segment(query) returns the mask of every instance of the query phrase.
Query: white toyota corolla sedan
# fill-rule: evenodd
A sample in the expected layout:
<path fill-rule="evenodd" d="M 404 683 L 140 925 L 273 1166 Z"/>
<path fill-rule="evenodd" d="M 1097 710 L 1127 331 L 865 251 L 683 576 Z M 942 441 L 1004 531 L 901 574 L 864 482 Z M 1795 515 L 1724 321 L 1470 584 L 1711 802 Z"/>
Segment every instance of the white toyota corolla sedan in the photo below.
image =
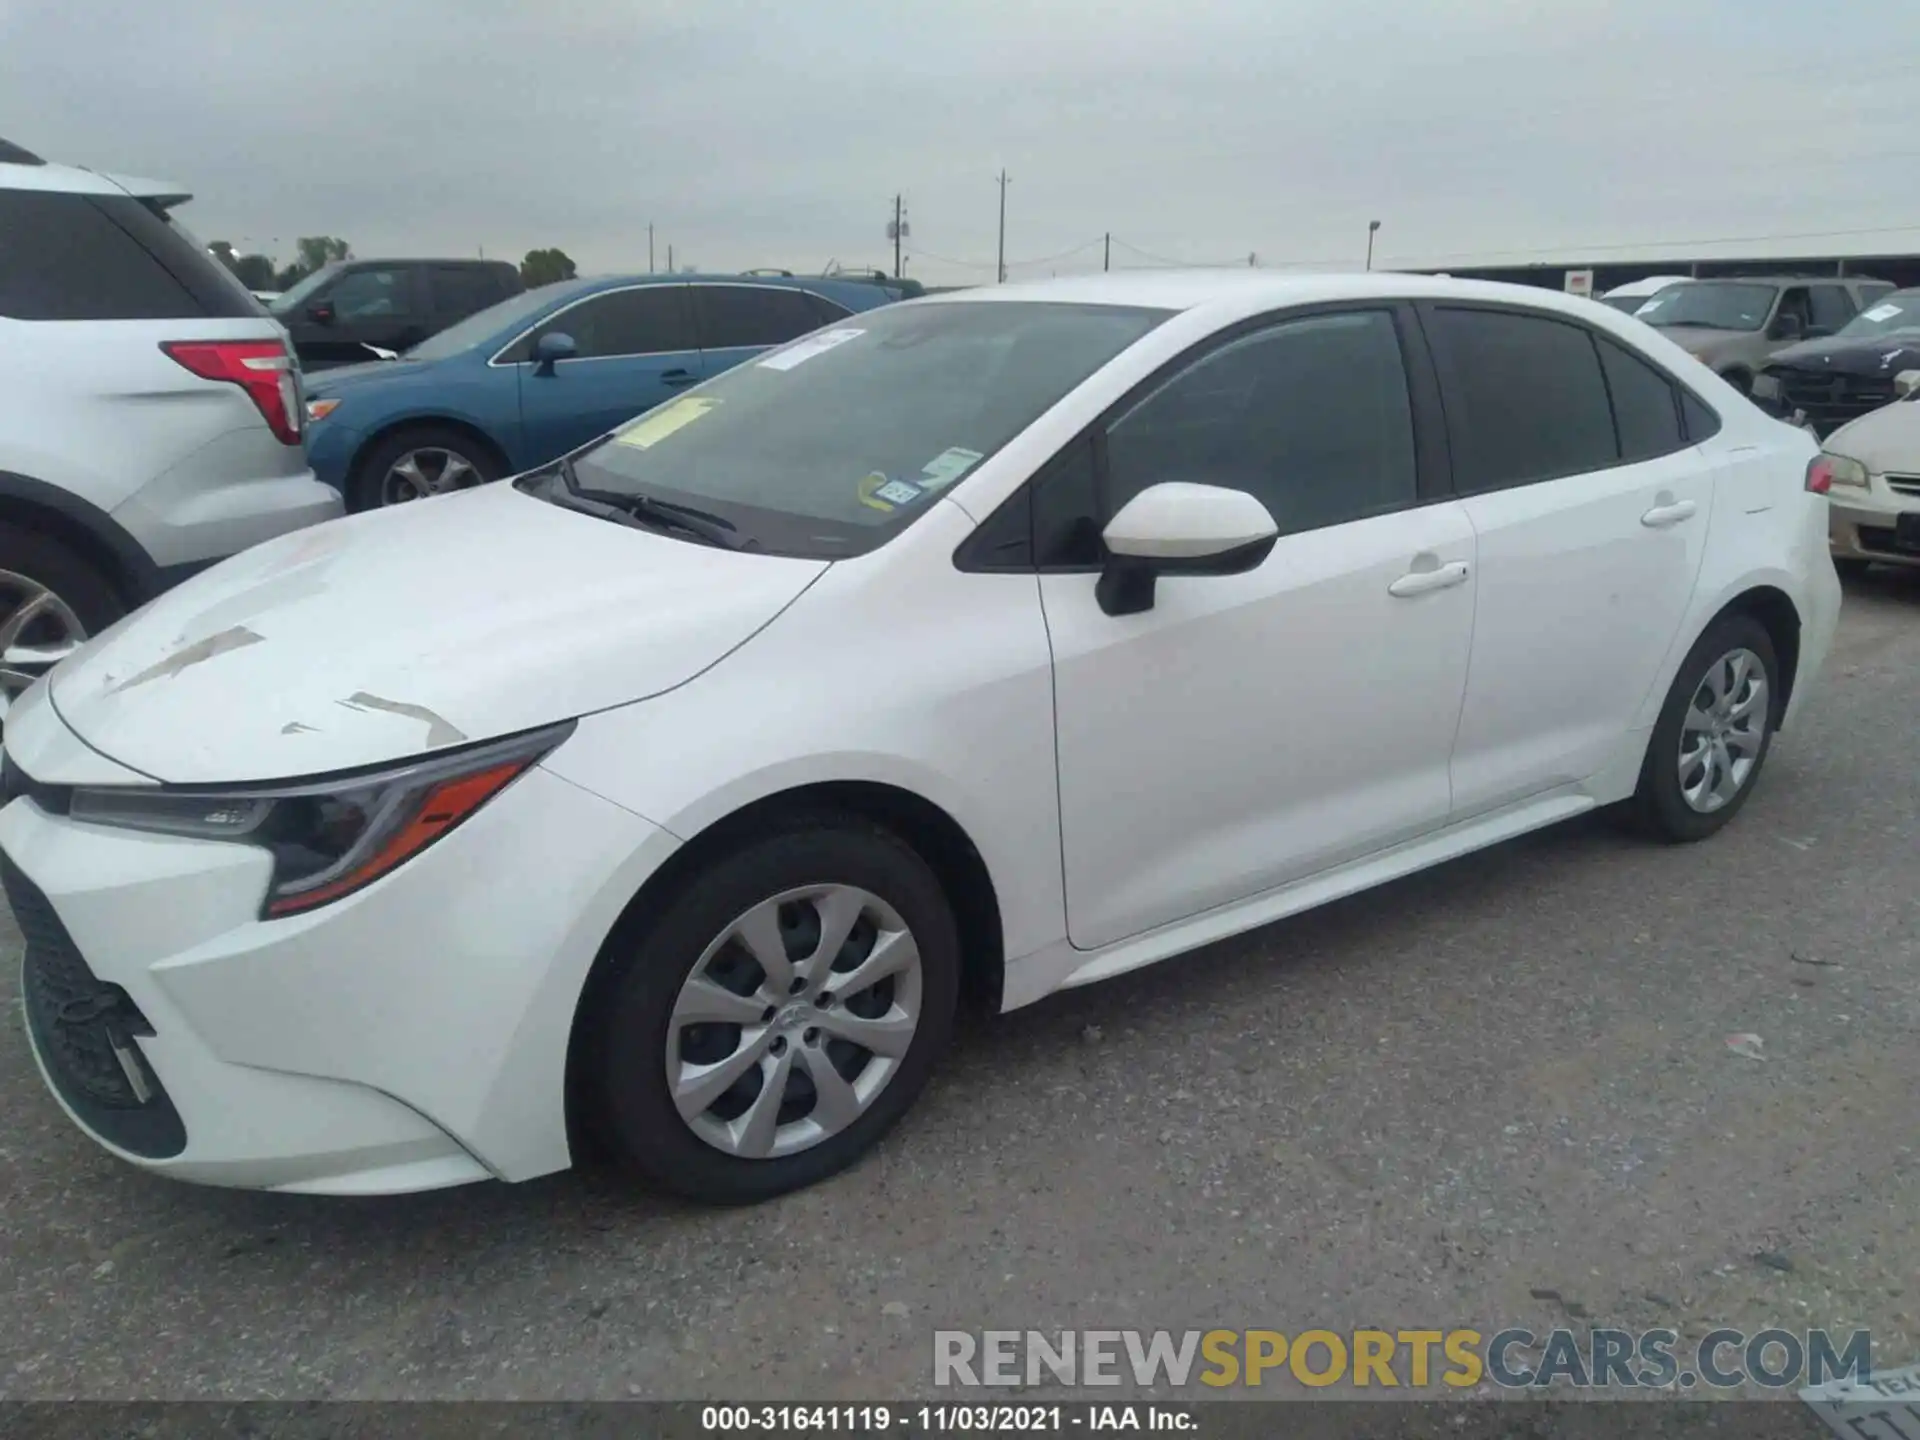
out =
<path fill-rule="evenodd" d="M 6 720 L 0 875 L 26 940 L 24 1019 L 47 1084 L 75 1121 L 117 1155 L 180 1179 L 316 1193 L 395 1192 L 560 1170 L 596 1139 L 647 1181 L 713 1202 L 760 1199 L 827 1176 L 869 1149 L 926 1084 L 965 995 L 1004 1010 L 1138 967 L 1597 807 L 1618 805 L 1666 841 L 1700 840 L 1736 814 L 1827 655 L 1840 603 L 1814 440 L 1767 417 L 1658 333 L 1629 317 L 1550 292 L 1408 276 L 1276 278 L 1253 274 L 1114 276 L 972 291 L 864 313 L 715 378 L 554 466 L 478 490 L 325 525 L 230 559 L 102 634 L 26 693 Z M 572 384 L 565 366 L 526 388 Z"/>

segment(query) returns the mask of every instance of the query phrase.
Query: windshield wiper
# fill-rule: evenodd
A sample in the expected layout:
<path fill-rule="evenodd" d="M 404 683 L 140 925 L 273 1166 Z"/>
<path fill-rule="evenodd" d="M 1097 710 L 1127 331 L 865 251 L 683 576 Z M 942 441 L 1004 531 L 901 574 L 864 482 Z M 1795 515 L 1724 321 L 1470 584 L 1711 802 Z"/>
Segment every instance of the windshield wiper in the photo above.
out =
<path fill-rule="evenodd" d="M 737 549 L 748 548 L 732 522 L 705 511 L 637 493 L 621 492 L 580 486 L 570 458 L 562 457 L 557 464 L 557 471 L 568 497 L 600 506 L 655 529 L 680 531 L 722 548 Z"/>

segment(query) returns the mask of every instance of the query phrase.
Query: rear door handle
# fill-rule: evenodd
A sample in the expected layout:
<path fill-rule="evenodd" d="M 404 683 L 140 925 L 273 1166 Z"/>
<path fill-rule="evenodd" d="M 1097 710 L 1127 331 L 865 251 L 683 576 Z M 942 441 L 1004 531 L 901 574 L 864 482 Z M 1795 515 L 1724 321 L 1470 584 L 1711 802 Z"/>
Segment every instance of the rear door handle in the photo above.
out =
<path fill-rule="evenodd" d="M 1431 570 L 1411 571 L 1389 584 L 1389 593 L 1395 597 L 1406 598 L 1466 583 L 1469 576 L 1469 565 L 1463 561 L 1454 561 Z"/>
<path fill-rule="evenodd" d="M 678 388 L 694 383 L 696 378 L 690 371 L 682 368 L 676 368 L 661 373 L 660 378 L 661 382 L 668 386 Z"/>
<path fill-rule="evenodd" d="M 1641 523 L 1650 528 L 1665 528 L 1681 523 L 1696 514 L 1697 504 L 1691 500 L 1681 500 L 1668 504 L 1658 505 L 1644 513 L 1641 518 Z"/>

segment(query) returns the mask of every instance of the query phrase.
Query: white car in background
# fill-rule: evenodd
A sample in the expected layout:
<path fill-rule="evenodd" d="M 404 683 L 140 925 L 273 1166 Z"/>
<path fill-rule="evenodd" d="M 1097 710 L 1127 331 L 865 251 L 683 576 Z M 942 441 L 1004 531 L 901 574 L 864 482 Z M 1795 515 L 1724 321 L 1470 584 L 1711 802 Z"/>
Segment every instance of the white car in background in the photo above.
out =
<path fill-rule="evenodd" d="M 1829 482 L 1831 548 L 1836 566 L 1844 573 L 1860 574 L 1873 562 L 1909 567 L 1920 566 L 1920 370 L 1909 370 L 1895 377 L 1896 400 L 1843 426 L 1827 437 L 1821 462 Z"/>
<path fill-rule="evenodd" d="M 570 457 L 513 481 L 366 514 L 266 545 L 204 574 L 114 629 L 30 690 L 8 721 L 0 874 L 27 941 L 22 1008 L 47 1083 L 79 1125 L 124 1159 L 187 1180 L 331 1193 L 391 1192 L 560 1170 L 593 1133 L 642 1179 L 710 1202 L 761 1199 L 825 1177 L 862 1155 L 915 1099 L 945 1046 L 963 993 L 1005 1010 L 1145 965 L 1603 805 L 1669 842 L 1704 839 L 1736 815 L 1823 665 L 1840 607 L 1814 442 L 1762 414 L 1668 340 L 1631 318 L 1537 289 L 1397 275 L 1294 277 L 1124 274 L 969 291 L 858 314 L 708 381 Z"/>

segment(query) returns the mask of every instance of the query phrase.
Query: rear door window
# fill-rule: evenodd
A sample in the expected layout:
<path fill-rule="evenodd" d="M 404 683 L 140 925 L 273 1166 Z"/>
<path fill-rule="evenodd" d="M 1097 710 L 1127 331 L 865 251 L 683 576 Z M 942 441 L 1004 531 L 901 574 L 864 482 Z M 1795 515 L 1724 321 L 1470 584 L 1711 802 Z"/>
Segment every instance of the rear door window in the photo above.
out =
<path fill-rule="evenodd" d="M 437 316 L 452 319 L 462 318 L 494 303 L 505 296 L 505 289 L 496 275 L 476 267 L 458 266 L 433 266 L 429 273 L 432 312 Z"/>
<path fill-rule="evenodd" d="M 1425 322 L 1440 374 L 1457 489 L 1463 493 L 1479 493 L 1601 469 L 1618 463 L 1619 453 L 1607 388 L 1593 340 L 1585 329 L 1549 317 L 1511 312 L 1436 306 L 1425 311 Z"/>
<path fill-rule="evenodd" d="M 0 315 L 21 320 L 54 321 L 258 317 L 261 309 L 231 275 L 167 217 L 134 198 L 0 189 Z"/>
<path fill-rule="evenodd" d="M 701 347 L 707 349 L 778 346 L 816 329 L 821 322 L 812 297 L 795 289 L 731 285 L 696 285 L 692 287 L 698 317 Z"/>
<path fill-rule="evenodd" d="M 1596 337 L 1614 414 L 1622 459 L 1629 462 L 1651 459 L 1678 451 L 1686 446 L 1675 387 L 1662 373 L 1610 340 Z"/>

